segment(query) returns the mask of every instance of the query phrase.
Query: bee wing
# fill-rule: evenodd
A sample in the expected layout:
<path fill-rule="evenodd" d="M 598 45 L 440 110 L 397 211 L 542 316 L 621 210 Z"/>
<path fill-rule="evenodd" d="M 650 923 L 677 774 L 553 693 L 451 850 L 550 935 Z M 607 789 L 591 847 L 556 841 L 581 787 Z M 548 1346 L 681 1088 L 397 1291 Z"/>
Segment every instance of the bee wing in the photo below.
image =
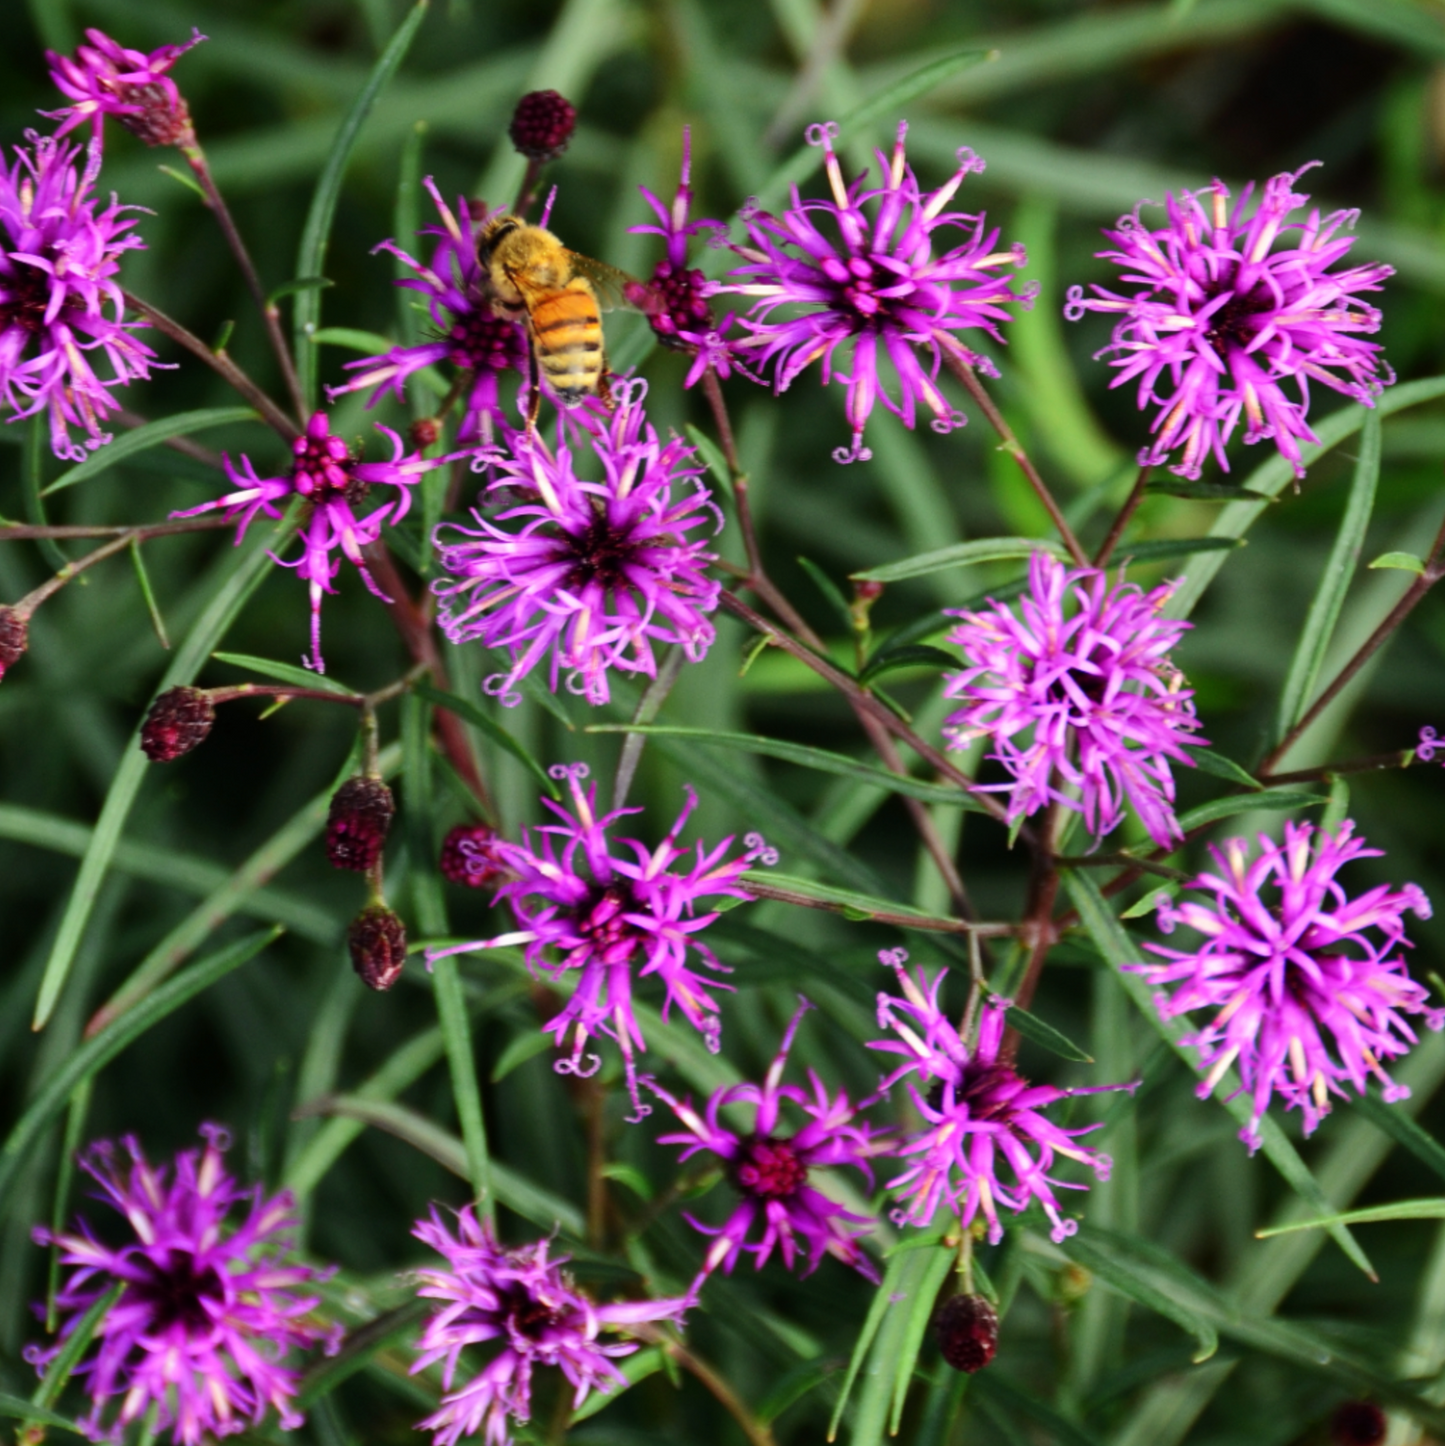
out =
<path fill-rule="evenodd" d="M 636 303 L 629 298 L 629 294 L 638 294 L 645 290 L 644 283 L 624 271 L 581 254 L 569 251 L 567 255 L 574 272 L 591 282 L 596 292 L 600 309 L 604 311 L 618 309 L 638 310 Z"/>

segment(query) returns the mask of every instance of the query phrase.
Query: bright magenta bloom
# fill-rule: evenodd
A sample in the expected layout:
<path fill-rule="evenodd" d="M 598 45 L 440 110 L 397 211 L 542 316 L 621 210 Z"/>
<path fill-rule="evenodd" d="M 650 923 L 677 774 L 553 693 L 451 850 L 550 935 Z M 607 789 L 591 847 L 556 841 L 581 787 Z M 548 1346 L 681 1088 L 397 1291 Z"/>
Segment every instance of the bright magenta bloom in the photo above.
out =
<path fill-rule="evenodd" d="M 1232 1064 L 1254 1101 L 1253 1118 L 1240 1135 L 1252 1151 L 1260 1146 L 1259 1124 L 1274 1094 L 1302 1111 L 1307 1135 L 1330 1110 L 1330 1095 L 1347 1096 L 1346 1083 L 1362 1094 L 1373 1075 L 1387 1100 L 1406 1098 L 1409 1090 L 1392 1082 L 1381 1062 L 1404 1055 L 1417 1038 L 1404 1016 L 1421 1014 L 1433 1031 L 1445 1027 L 1445 1010 L 1427 1007 L 1428 991 L 1411 979 L 1397 950 L 1408 945 L 1402 915 L 1430 916 L 1429 900 L 1414 883 L 1394 892 L 1382 884 L 1351 900 L 1335 876 L 1348 862 L 1383 855 L 1354 836 L 1348 820 L 1333 835 L 1306 823 L 1286 823 L 1282 845 L 1260 834 L 1258 855 L 1251 860 L 1246 841 L 1237 837 L 1211 850 L 1219 871 L 1200 874 L 1189 887 L 1214 894 L 1213 903 L 1160 901 L 1159 922 L 1166 934 L 1182 923 L 1202 935 L 1205 943 L 1190 952 L 1152 944 L 1145 946 L 1169 962 L 1133 966 L 1153 984 L 1180 986 L 1155 1001 L 1166 1019 L 1203 1009 L 1212 1016 L 1186 1043 L 1196 1046 L 1208 1071 L 1197 1092 L 1205 1098 Z"/>
<path fill-rule="evenodd" d="M 521 844 L 498 839 L 492 849 L 497 863 L 512 873 L 496 894 L 511 905 L 519 930 L 496 938 L 428 952 L 429 963 L 445 955 L 499 946 L 524 945 L 528 966 L 556 982 L 577 970 L 574 990 L 566 1005 L 546 1026 L 561 1047 L 570 1029 L 572 1052 L 556 1066 L 559 1072 L 588 1077 L 601 1065 L 599 1057 L 582 1053 L 589 1038 L 598 1031 L 615 1039 L 622 1053 L 635 1119 L 652 1112 L 639 1098 L 634 1053 L 647 1045 L 631 1004 L 635 962 L 638 980 L 656 975 L 665 988 L 664 1019 L 674 1005 L 717 1052 L 721 1029 L 713 989 L 729 987 L 696 972 L 689 962 L 689 950 L 713 973 L 728 972 L 698 936 L 718 915 L 695 911 L 707 897 L 751 898 L 738 879 L 752 862 L 774 863 L 777 856 L 756 833 L 747 835 L 745 855 L 726 859 L 731 837 L 707 851 L 699 841 L 691 867 L 684 873 L 670 868 L 688 853 L 676 843 L 698 799 L 688 786 L 686 806 L 665 838 L 654 850 L 635 840 L 619 841 L 633 858 L 614 856 L 608 830 L 616 819 L 641 810 L 623 809 L 597 816 L 595 783 L 582 793 L 587 766 L 554 766 L 551 776 L 567 780 L 575 813 L 544 798 L 543 802 L 562 822 L 524 830 Z"/>
<path fill-rule="evenodd" d="M 439 212 L 442 224 L 425 228 L 422 234 L 439 237 L 429 266 L 417 260 L 388 239 L 373 249 L 390 252 L 417 274 L 394 284 L 422 293 L 436 334 L 432 339 L 346 364 L 358 374 L 344 386 L 327 388 L 329 398 L 374 386 L 369 408 L 388 392 L 401 401 L 407 381 L 420 369 L 445 361 L 470 377 L 466 404 L 458 434 L 459 442 L 492 441 L 493 427 L 506 424 L 499 394 L 499 380 L 508 371 L 522 372 L 529 351 L 523 325 L 494 314 L 485 273 L 478 260 L 477 219 L 465 199 L 459 200 L 455 214 L 446 204 L 429 176 L 423 182 Z"/>
<path fill-rule="evenodd" d="M 716 556 L 689 533 L 709 523 L 720 530 L 723 516 L 700 480 L 695 450 L 675 435 L 664 442 L 643 414 L 644 383 L 616 386 L 617 408 L 605 422 L 580 409 L 576 414 L 604 474 L 600 482 L 580 478 L 560 421 L 555 454 L 534 434 L 506 431 L 506 447 L 481 451 L 477 458 L 497 473 L 486 491 L 502 505 L 488 515 L 474 509 L 476 529 L 443 524 L 436 537 L 442 567 L 450 576 L 433 584 L 441 600 L 441 624 L 453 644 L 476 640 L 511 654 L 511 667 L 486 679 L 485 690 L 509 706 L 520 701 L 516 683 L 549 655 L 552 691 L 565 670 L 569 687 L 594 705 L 609 701 L 608 670 L 655 676 L 654 643 L 677 643 L 691 662 L 704 657 L 716 634 L 707 615 L 715 610 L 722 585 L 706 573 Z"/>
<path fill-rule="evenodd" d="M 439 1410 L 417 1427 L 434 1433 L 435 1446 L 449 1446 L 484 1429 L 487 1446 L 508 1446 L 512 1439 L 507 1417 L 520 1424 L 529 1421 L 532 1374 L 537 1366 L 556 1366 L 574 1389 L 574 1411 L 594 1389 L 605 1393 L 626 1379 L 612 1362 L 639 1349 L 634 1341 L 601 1342 L 600 1333 L 623 1331 L 633 1325 L 664 1321 L 679 1325 L 691 1301 L 679 1298 L 594 1304 L 562 1268 L 570 1257 L 547 1258 L 552 1241 L 545 1239 L 509 1251 L 500 1246 L 487 1223 L 478 1221 L 468 1205 L 457 1215 L 457 1234 L 454 1238 L 433 1208 L 430 1221 L 417 1222 L 413 1234 L 446 1258 L 446 1268 L 420 1270 L 420 1295 L 442 1303 L 426 1323 L 413 1373 L 441 1360 L 445 1393 Z M 463 1349 L 493 1341 L 500 1347 L 489 1363 L 461 1387 L 452 1389 Z"/>
<path fill-rule="evenodd" d="M 840 463 L 869 458 L 861 437 L 877 400 L 913 428 L 919 401 L 934 413 L 933 428 L 944 433 L 965 421 L 936 384 L 944 353 L 996 376 L 993 366 L 959 340 L 958 332 L 976 328 L 1001 341 L 998 323 L 1009 319 L 1008 304 L 1031 301 L 1036 289 L 1015 290 L 1012 277 L 995 273 L 1027 262 L 1022 246 L 996 251 L 998 229 L 987 230 L 984 215 L 944 212 L 966 175 L 985 166 L 970 150 L 959 151 L 957 172 L 936 191 L 924 194 L 904 155 L 905 125 L 900 125 L 891 157 L 878 153 L 880 185 L 867 190 L 865 177 L 846 187 L 832 143 L 838 128 L 831 123 L 808 128 L 808 143 L 822 146 L 833 199 L 803 201 L 795 185 L 791 205 L 780 218 L 751 205 L 742 212 L 750 244 L 733 247 L 747 262 L 729 274 L 738 281 L 722 289 L 758 298 L 744 325 L 754 334 L 736 350 L 755 350 L 761 365 L 774 364 L 775 391 L 782 392 L 812 362 L 821 358 L 825 385 L 835 372 L 847 385 L 846 414 L 852 430 L 852 444 L 833 453 Z M 885 363 L 895 375 L 899 396 L 891 397 L 883 378 Z M 958 233 L 953 245 L 941 250 L 947 230 Z"/>
<path fill-rule="evenodd" d="M 84 171 L 76 168 L 82 147 L 32 135 L 31 147 L 16 147 L 13 168 L 0 167 L 0 398 L 16 420 L 49 411 L 52 452 L 73 463 L 111 439 L 103 422 L 119 409 L 110 389 L 148 376 L 156 354 L 132 334 L 142 323 L 124 321 L 124 297 L 116 278 L 122 253 L 145 244 L 130 231 L 135 223 L 113 197 L 107 209 L 97 211 L 93 188 L 102 161 L 98 141 L 86 148 Z M 109 377 L 99 376 L 92 361 L 98 353 L 108 363 Z"/>
<path fill-rule="evenodd" d="M 58 111 L 45 113 L 49 119 L 62 120 L 57 137 L 90 120 L 96 140 L 100 138 L 104 116 L 111 115 L 149 145 L 180 144 L 194 139 L 187 104 L 168 73 L 182 55 L 207 38 L 194 28 L 192 38 L 184 44 L 164 46 L 149 54 L 124 47 L 97 28 L 85 31 L 88 44 L 79 45 L 74 58 L 46 51 L 52 81 L 73 104 Z"/>
<path fill-rule="evenodd" d="M 1185 747 L 1199 744 L 1191 692 L 1167 656 L 1190 624 L 1160 616 L 1173 588 L 1165 583 L 1146 595 L 1135 585 L 1118 582 L 1111 589 L 1104 571 L 1068 568 L 1041 550 L 1030 561 L 1029 587 L 1017 607 L 995 603 L 980 612 L 957 612 L 962 621 L 947 639 L 962 649 L 967 668 L 946 680 L 945 696 L 965 702 L 943 727 L 950 746 L 962 748 L 981 735 L 990 738 L 1013 783 L 987 787 L 1009 792 L 1008 821 L 1032 815 L 1053 800 L 1081 813 L 1090 832 L 1100 839 L 1118 825 L 1129 802 L 1156 843 L 1165 848 L 1182 838 L 1173 810 L 1174 787 L 1169 761 L 1191 763 Z"/>
<path fill-rule="evenodd" d="M 83 1424 L 94 1439 L 118 1440 L 127 1426 L 156 1408 L 158 1431 L 169 1430 L 176 1446 L 196 1446 L 203 1440 L 257 1428 L 272 1405 L 284 1431 L 303 1423 L 291 1406 L 299 1375 L 284 1363 L 290 1350 L 323 1342 L 333 1351 L 341 1331 L 307 1318 L 320 1298 L 299 1293 L 320 1278 L 315 1270 L 288 1258 L 294 1221 L 289 1194 L 264 1199 L 259 1188 L 243 1193 L 221 1164 L 229 1137 L 218 1127 L 204 1127 L 205 1149 L 179 1153 L 172 1172 L 148 1165 L 134 1137 L 121 1141 L 130 1159 L 121 1162 L 108 1141 L 93 1146 L 81 1163 L 129 1226 L 129 1238 L 117 1247 L 101 1243 L 83 1220 L 72 1234 L 35 1230 L 36 1243 L 59 1246 L 61 1263 L 75 1267 L 56 1300 L 65 1319 L 58 1344 L 26 1355 L 42 1371 L 87 1310 L 117 1284 L 125 1287 L 97 1329 L 97 1345 L 79 1367 L 94 1406 Z M 231 1218 L 244 1201 L 244 1218 Z"/>
<path fill-rule="evenodd" d="M 716 1238 L 707 1255 L 699 1282 L 719 1266 L 730 1273 L 742 1251 L 752 1252 L 759 1270 L 777 1248 L 789 1270 L 806 1255 L 805 1275 L 814 1271 L 827 1253 L 876 1280 L 878 1274 L 858 1246 L 858 1236 L 867 1232 L 871 1219 L 848 1211 L 810 1183 L 811 1169 L 855 1166 L 873 1183 L 869 1160 L 892 1149 L 866 1124 L 854 1123 L 857 1111 L 843 1090 L 833 1097 L 814 1071 L 808 1070 L 810 1091 L 781 1082 L 792 1041 L 808 1002 L 800 1003 L 762 1085 L 745 1084 L 720 1088 L 709 1098 L 704 1117 L 649 1079 L 644 1083 L 671 1107 L 687 1132 L 660 1137 L 659 1143 L 683 1145 L 682 1162 L 703 1150 L 717 1156 L 740 1199 L 722 1227 L 711 1227 L 687 1215 L 693 1227 Z M 719 1113 L 727 1106 L 741 1103 L 755 1107 L 753 1129 L 742 1134 L 722 1123 Z M 780 1130 L 784 1101 L 800 1109 L 807 1121 L 791 1135 Z"/>
<path fill-rule="evenodd" d="M 225 456 L 226 473 L 237 489 L 212 502 L 171 515 L 183 518 L 221 507 L 238 523 L 237 544 L 259 512 L 280 519 L 281 505 L 297 495 L 310 503 L 297 530 L 302 543 L 302 556 L 283 565 L 293 567 L 310 586 L 312 654 L 302 661 L 319 673 L 326 671 L 320 647 L 320 607 L 323 593 L 334 593 L 333 581 L 340 570 L 340 560 L 332 556 L 338 549 L 357 569 L 370 591 L 384 601 L 390 601 L 371 577 L 361 550 L 378 539 L 384 526 L 396 524 L 410 508 L 411 488 L 420 474 L 455 458 L 405 455 L 401 438 L 387 427 L 377 427 L 392 443 L 393 455 L 389 461 L 367 463 L 353 460 L 345 440 L 330 434 L 327 415 L 317 411 L 293 446 L 296 461 L 284 477 L 257 478 L 251 461 L 243 455 L 241 472 Z M 393 498 L 365 515 L 357 516 L 373 484 L 396 488 Z"/>
<path fill-rule="evenodd" d="M 1057 1154 L 1085 1163 L 1101 1181 L 1109 1177 L 1111 1158 L 1075 1142 L 1099 1125 L 1070 1130 L 1053 1124 L 1040 1111 L 1064 1097 L 1136 1086 L 1102 1086 L 1070 1090 L 1028 1083 L 1000 1053 L 1009 1001 L 991 995 L 982 1011 L 976 1043 L 970 1048 L 943 1012 L 938 999 L 947 971 L 941 971 L 930 983 L 919 968 L 911 978 L 904 968 L 907 953 L 901 949 L 880 953 L 880 960 L 895 971 L 903 997 L 878 994 L 878 1023 L 898 1036 L 870 1046 L 902 1057 L 904 1062 L 881 1081 L 882 1092 L 906 1077 L 910 1097 L 926 1128 L 897 1147 L 898 1156 L 913 1163 L 890 1183 L 902 1205 L 893 1215 L 898 1224 L 929 1225 L 942 1202 L 956 1212 L 965 1228 L 982 1211 L 991 1244 L 1003 1238 L 998 1206 L 1020 1213 L 1036 1200 L 1052 1223 L 1051 1235 L 1056 1243 L 1077 1232 L 1077 1221 L 1062 1216 L 1055 1188 L 1086 1189 L 1048 1175 Z"/>
<path fill-rule="evenodd" d="M 1271 439 L 1299 477 L 1304 475 L 1298 442 L 1317 440 L 1307 422 L 1312 379 L 1369 407 L 1394 378 L 1377 344 L 1359 339 L 1379 329 L 1380 311 L 1360 300 L 1358 293 L 1378 290 L 1394 268 L 1377 263 L 1332 273 L 1354 242 L 1337 233 L 1353 224 L 1358 212 L 1340 210 L 1323 219 L 1316 208 L 1304 220 L 1286 221 L 1309 197 L 1292 190 L 1307 167 L 1268 180 L 1258 205 L 1250 211 L 1251 183 L 1231 211 L 1227 187 L 1217 180 L 1202 192 L 1166 197 L 1166 226 L 1150 231 L 1135 211 L 1105 233 L 1116 249 L 1097 254 L 1123 267 L 1122 281 L 1138 288 L 1126 295 L 1094 285 L 1089 300 L 1079 286 L 1071 287 L 1064 315 L 1076 321 L 1088 310 L 1118 314 L 1110 347 L 1116 387 L 1138 378 L 1140 409 L 1156 406 L 1153 443 L 1139 453 L 1140 464 L 1159 465 L 1183 448 L 1171 471 L 1197 479 L 1210 452 L 1227 472 L 1226 444 L 1243 415 L 1246 444 Z M 1296 389 L 1297 401 L 1284 391 L 1286 381 Z"/>

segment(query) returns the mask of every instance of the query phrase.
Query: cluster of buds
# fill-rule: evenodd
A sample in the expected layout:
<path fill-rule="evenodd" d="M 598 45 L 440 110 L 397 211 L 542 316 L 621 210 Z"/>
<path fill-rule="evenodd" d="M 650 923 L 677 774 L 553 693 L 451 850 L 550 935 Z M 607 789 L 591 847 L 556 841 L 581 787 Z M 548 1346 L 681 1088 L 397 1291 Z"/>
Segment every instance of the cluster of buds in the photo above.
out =
<path fill-rule="evenodd" d="M 541 163 L 556 159 L 565 151 L 575 129 L 577 109 L 554 89 L 530 92 L 522 96 L 515 109 L 508 133 L 516 150 L 530 161 Z"/>
<path fill-rule="evenodd" d="M 952 1296 L 937 1311 L 934 1321 L 934 1331 L 943 1360 L 954 1369 L 967 1374 L 974 1374 L 989 1364 L 996 1353 L 999 1325 L 996 1310 L 982 1295 L 964 1293 Z"/>
<path fill-rule="evenodd" d="M 190 686 L 177 686 L 156 697 L 141 727 L 140 746 L 150 761 L 165 763 L 171 762 L 197 748 L 210 733 L 216 717 L 214 702 L 206 691 Z"/>

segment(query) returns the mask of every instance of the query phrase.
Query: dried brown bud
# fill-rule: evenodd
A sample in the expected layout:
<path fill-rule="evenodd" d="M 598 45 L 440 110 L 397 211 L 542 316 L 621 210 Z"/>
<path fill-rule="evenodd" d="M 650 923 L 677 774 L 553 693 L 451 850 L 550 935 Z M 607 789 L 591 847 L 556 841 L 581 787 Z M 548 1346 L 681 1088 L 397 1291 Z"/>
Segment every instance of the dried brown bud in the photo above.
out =
<path fill-rule="evenodd" d="M 991 1304 L 982 1296 L 966 1294 L 952 1296 L 939 1310 L 933 1324 L 943 1360 L 955 1369 L 970 1374 L 976 1373 L 992 1360 L 996 1352 L 998 1332 L 997 1316 Z"/>
<path fill-rule="evenodd" d="M 407 944 L 405 926 L 397 914 L 384 904 L 379 902 L 367 905 L 352 922 L 347 931 L 347 943 L 353 967 L 360 978 L 368 987 L 379 992 L 390 989 L 401 975 L 405 963 Z"/>
<path fill-rule="evenodd" d="M 441 424 L 436 417 L 424 417 L 416 419 L 411 425 L 409 435 L 413 448 L 422 452 L 435 444 L 441 434 Z"/>
<path fill-rule="evenodd" d="M 556 158 L 565 150 L 575 128 L 576 111 L 573 105 L 555 91 L 547 90 L 527 93 L 518 101 L 509 129 L 509 135 L 517 151 L 531 160 L 546 161 Z"/>
<path fill-rule="evenodd" d="M 0 678 L 3 678 L 8 669 L 24 655 L 28 646 L 28 616 L 9 606 L 0 606 Z"/>
<path fill-rule="evenodd" d="M 141 728 L 140 745 L 147 757 L 153 762 L 170 762 L 193 750 L 208 737 L 215 719 L 215 707 L 207 692 L 190 686 L 178 686 L 163 693 L 155 700 Z"/>
<path fill-rule="evenodd" d="M 1385 1414 L 1375 1403 L 1356 1400 L 1343 1403 L 1336 1409 L 1331 1422 L 1331 1440 L 1338 1446 L 1377 1446 L 1386 1439 L 1388 1424 Z"/>
<path fill-rule="evenodd" d="M 331 800 L 326 833 L 326 849 L 329 860 L 334 867 L 365 873 L 372 869 L 380 857 L 395 810 L 392 793 L 382 779 L 357 775 L 342 785 Z"/>
<path fill-rule="evenodd" d="M 439 861 L 440 872 L 450 882 L 470 888 L 483 888 L 498 882 L 506 871 L 495 855 L 494 845 L 498 837 L 495 830 L 483 824 L 457 825 L 450 830 L 443 841 Z"/>

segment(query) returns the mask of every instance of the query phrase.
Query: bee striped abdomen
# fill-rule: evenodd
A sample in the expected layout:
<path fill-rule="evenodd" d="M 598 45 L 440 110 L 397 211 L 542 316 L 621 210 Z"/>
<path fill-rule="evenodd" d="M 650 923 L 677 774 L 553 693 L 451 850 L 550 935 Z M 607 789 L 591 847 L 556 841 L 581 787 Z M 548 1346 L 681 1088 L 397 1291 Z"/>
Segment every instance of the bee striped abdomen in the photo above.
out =
<path fill-rule="evenodd" d="M 597 301 L 589 288 L 584 289 L 574 281 L 567 289 L 549 294 L 532 307 L 530 319 L 537 359 L 551 389 L 564 404 L 574 405 L 588 395 L 595 395 L 604 368 L 603 337 Z"/>

